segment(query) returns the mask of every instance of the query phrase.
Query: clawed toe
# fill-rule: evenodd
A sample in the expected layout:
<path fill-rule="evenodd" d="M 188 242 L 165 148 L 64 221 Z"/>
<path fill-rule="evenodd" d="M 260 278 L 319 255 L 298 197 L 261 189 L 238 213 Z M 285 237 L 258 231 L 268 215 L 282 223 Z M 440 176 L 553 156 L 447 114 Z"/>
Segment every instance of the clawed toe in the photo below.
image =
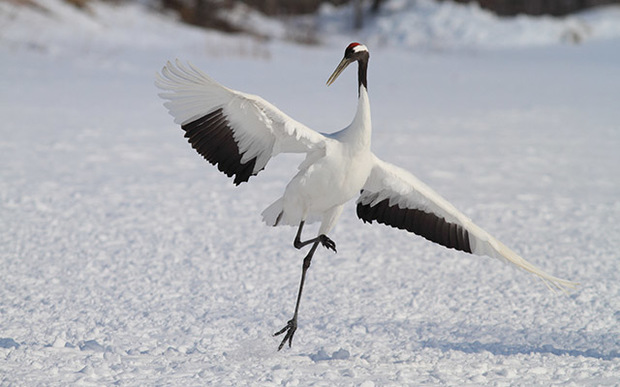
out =
<path fill-rule="evenodd" d="M 325 235 L 323 234 L 322 233 L 319 237 L 319 240 L 320 242 L 325 248 L 333 250 L 335 252 L 337 252 L 335 242 Z"/>
<path fill-rule="evenodd" d="M 274 332 L 274 336 L 277 336 L 282 334 L 286 332 L 286 334 L 278 347 L 278 351 L 280 351 L 288 340 L 289 346 L 290 347 L 292 346 L 292 342 L 293 336 L 297 328 L 297 323 L 295 319 L 292 319 L 288 321 L 286 326 L 279 331 L 275 333 Z"/>

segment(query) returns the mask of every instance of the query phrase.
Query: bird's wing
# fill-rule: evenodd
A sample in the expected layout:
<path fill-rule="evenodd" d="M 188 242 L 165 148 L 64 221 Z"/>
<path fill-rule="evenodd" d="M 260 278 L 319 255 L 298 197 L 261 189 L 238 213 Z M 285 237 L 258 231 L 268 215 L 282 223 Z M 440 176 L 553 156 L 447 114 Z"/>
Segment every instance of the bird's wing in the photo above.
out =
<path fill-rule="evenodd" d="M 447 247 L 478 255 L 485 255 L 506 261 L 541 278 L 547 286 L 564 290 L 575 287 L 576 283 L 557 278 L 546 273 L 528 262 L 475 224 L 451 204 L 414 176 L 403 169 L 383 161 L 373 155 L 374 166 L 357 202 L 357 216 L 365 222 L 373 221 L 412 232 L 427 239 Z"/>
<path fill-rule="evenodd" d="M 175 123 L 180 124 L 193 148 L 221 171 L 230 176 L 235 175 L 234 181 L 237 185 L 255 175 L 265 167 L 270 158 L 280 153 L 306 153 L 325 145 L 325 136 L 292 119 L 270 103 L 259 97 L 229 89 L 221 85 L 190 64 L 186 66 L 177 60 L 175 64 L 168 62 L 157 76 L 155 85 L 165 91 L 158 95 L 167 100 L 164 104 L 174 118 Z"/>

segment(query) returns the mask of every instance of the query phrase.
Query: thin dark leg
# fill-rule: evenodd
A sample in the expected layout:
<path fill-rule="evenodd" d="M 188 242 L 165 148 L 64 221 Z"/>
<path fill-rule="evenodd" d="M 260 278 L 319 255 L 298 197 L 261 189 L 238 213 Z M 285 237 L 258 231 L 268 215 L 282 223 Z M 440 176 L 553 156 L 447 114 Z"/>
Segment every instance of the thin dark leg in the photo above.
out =
<path fill-rule="evenodd" d="M 301 221 L 299 225 L 297 233 L 295 238 L 293 244 L 295 248 L 300 249 L 306 245 L 310 243 L 312 243 L 312 239 L 304 242 L 301 241 L 301 235 L 305 221 Z"/>
<path fill-rule="evenodd" d="M 310 250 L 306 256 L 303 261 L 302 269 L 302 273 L 296 304 L 293 318 L 287 322 L 287 325 L 279 331 L 273 334 L 277 336 L 286 332 L 286 333 L 278 348 L 278 351 L 282 349 L 286 342 L 288 341 L 290 347 L 291 347 L 294 334 L 297 328 L 297 320 L 300 302 L 301 297 L 305 281 L 306 273 L 311 263 L 312 258 L 320 242 L 317 240 L 312 246 Z"/>
<path fill-rule="evenodd" d="M 295 238 L 293 244 L 295 248 L 300 249 L 305 246 L 313 243 L 320 242 L 323 246 L 336 252 L 336 246 L 334 242 L 324 234 L 319 235 L 315 238 L 310 239 L 306 241 L 301 241 L 301 235 L 303 227 L 305 222 L 301 221 Z"/>
<path fill-rule="evenodd" d="M 307 271 L 310 266 L 312 258 L 319 244 L 336 252 L 336 246 L 334 242 L 324 234 L 321 234 L 315 238 L 305 241 L 301 241 L 301 235 L 305 221 L 301 221 L 293 244 L 298 249 L 299 249 L 309 244 L 313 244 L 303 261 L 301 278 L 296 303 L 294 314 L 292 319 L 288 321 L 286 326 L 273 335 L 276 336 L 286 333 L 277 350 L 281 350 L 287 341 L 291 347 L 293 337 L 297 328 L 297 320 L 300 302 Z"/>

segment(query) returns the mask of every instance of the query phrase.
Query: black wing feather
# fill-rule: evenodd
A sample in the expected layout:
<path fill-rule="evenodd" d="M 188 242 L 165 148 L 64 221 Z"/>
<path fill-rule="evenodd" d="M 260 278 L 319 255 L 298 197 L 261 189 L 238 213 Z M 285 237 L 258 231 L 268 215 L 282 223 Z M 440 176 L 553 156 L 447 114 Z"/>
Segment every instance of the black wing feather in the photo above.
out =
<path fill-rule="evenodd" d="M 244 163 L 241 162 L 242 156 L 237 143 L 234 138 L 232 130 L 226 117 L 223 113 L 223 109 L 219 108 L 210 113 L 191 122 L 185 124 L 180 127 L 186 132 L 185 136 L 194 149 L 208 161 L 229 177 L 235 175 L 234 184 L 237 185 L 248 180 L 252 176 L 256 161 L 256 157 Z"/>
<path fill-rule="evenodd" d="M 454 223 L 449 223 L 443 218 L 431 213 L 416 209 L 402 208 L 395 204 L 389 206 L 389 199 L 385 199 L 373 205 L 358 202 L 356 210 L 358 217 L 365 222 L 373 223 L 373 221 L 393 227 L 407 230 L 446 247 L 451 248 L 469 253 L 472 253 L 469 242 L 469 238 L 468 231 L 459 225 Z"/>

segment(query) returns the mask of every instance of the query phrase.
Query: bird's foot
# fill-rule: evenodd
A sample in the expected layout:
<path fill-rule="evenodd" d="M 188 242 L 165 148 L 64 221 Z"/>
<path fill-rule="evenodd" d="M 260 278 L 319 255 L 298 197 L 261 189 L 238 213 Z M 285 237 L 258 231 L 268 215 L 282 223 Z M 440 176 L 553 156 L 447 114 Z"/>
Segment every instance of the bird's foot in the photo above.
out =
<path fill-rule="evenodd" d="M 337 252 L 335 242 L 325 235 L 323 234 L 322 234 L 318 236 L 320 242 L 325 248 L 333 250 L 335 252 Z"/>
<path fill-rule="evenodd" d="M 282 349 L 288 339 L 289 349 L 292 345 L 292 342 L 293 336 L 297 328 L 297 322 L 295 317 L 287 322 L 287 325 L 279 331 L 273 334 L 275 335 L 272 336 L 277 336 L 282 334 L 286 332 L 286 333 L 283 339 L 278 347 L 278 352 Z"/>

